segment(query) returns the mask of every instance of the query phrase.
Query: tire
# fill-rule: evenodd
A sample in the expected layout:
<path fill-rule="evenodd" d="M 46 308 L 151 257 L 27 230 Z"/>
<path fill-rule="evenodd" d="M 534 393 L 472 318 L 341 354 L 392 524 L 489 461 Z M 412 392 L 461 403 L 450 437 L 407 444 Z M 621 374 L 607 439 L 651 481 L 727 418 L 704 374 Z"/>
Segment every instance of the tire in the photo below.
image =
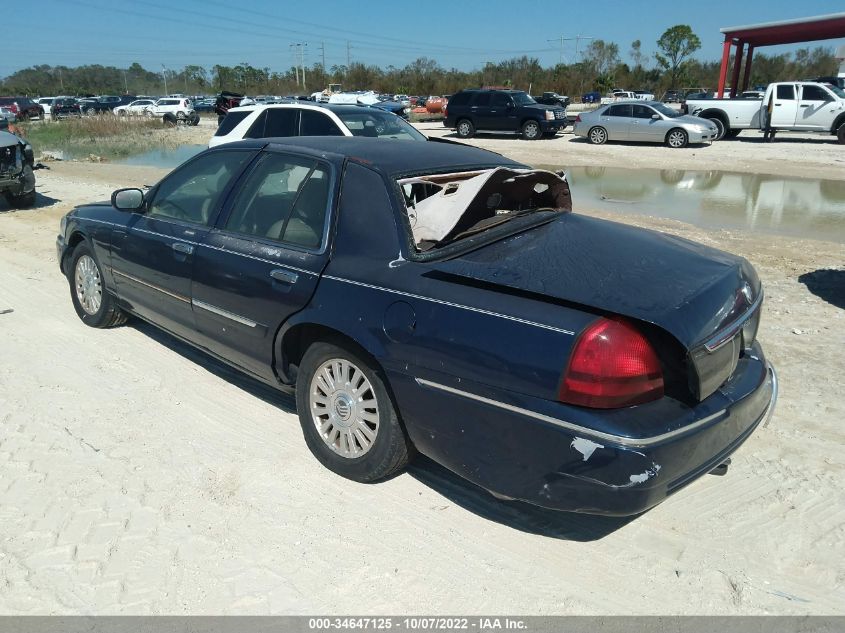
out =
<path fill-rule="evenodd" d="M 117 305 L 114 297 L 110 294 L 105 286 L 102 275 L 102 270 L 87 242 L 83 241 L 78 244 L 71 255 L 67 273 L 73 305 L 79 317 L 86 325 L 96 328 L 105 328 L 117 326 L 126 322 L 127 316 Z"/>
<path fill-rule="evenodd" d="M 839 144 L 845 144 L 845 123 L 843 123 L 838 129 L 836 133 L 837 139 Z"/>
<path fill-rule="evenodd" d="M 194 114 L 189 121 L 189 125 L 193 126 L 197 126 L 200 122 L 200 118 L 199 114 L 194 113 Z"/>
<path fill-rule="evenodd" d="M 716 126 L 717 130 L 716 136 L 713 140 L 715 141 L 723 139 L 726 135 L 728 129 L 722 119 L 718 117 L 713 117 L 707 119 Z"/>
<path fill-rule="evenodd" d="M 7 191 L 4 195 L 8 204 L 15 209 L 28 209 L 34 207 L 36 203 L 35 176 L 31 165 L 27 163 L 23 167 L 22 171 L 24 182 L 24 186 L 32 186 L 31 190 L 27 192 L 15 195 Z"/>
<path fill-rule="evenodd" d="M 96 114 L 96 109 L 92 107 L 86 110 L 85 113 L 90 116 L 95 116 Z"/>
<path fill-rule="evenodd" d="M 464 139 L 471 138 L 475 133 L 475 129 L 473 123 L 468 119 L 459 119 L 456 124 L 456 128 L 457 136 Z"/>
<path fill-rule="evenodd" d="M 165 113 L 162 118 L 163 124 L 166 127 L 175 127 L 177 124 L 177 119 L 174 115 L 170 113 Z"/>
<path fill-rule="evenodd" d="M 523 125 L 521 130 L 522 138 L 526 140 L 537 140 L 543 136 L 542 128 L 538 122 L 534 120 L 528 120 Z"/>
<path fill-rule="evenodd" d="M 297 408 L 305 440 L 312 453 L 326 468 L 346 478 L 360 482 L 373 482 L 389 476 L 404 468 L 409 460 L 411 445 L 400 423 L 391 399 L 379 371 L 357 355 L 336 345 L 321 342 L 310 345 L 300 364 L 296 388 Z M 353 390 L 351 384 L 358 384 Z"/>
<path fill-rule="evenodd" d="M 725 139 L 732 139 L 737 137 L 742 131 L 742 129 L 741 129 L 732 128 L 728 129 L 725 135 Z"/>
<path fill-rule="evenodd" d="M 688 135 L 685 130 L 678 128 L 674 128 L 667 133 L 665 141 L 666 145 L 669 147 L 677 149 L 686 147 L 688 143 Z"/>
<path fill-rule="evenodd" d="M 117 113 L 119 117 L 123 117 L 127 116 L 127 112 L 123 110 L 122 110 Z"/>
<path fill-rule="evenodd" d="M 596 145 L 601 145 L 606 143 L 608 139 L 607 131 L 604 127 L 597 126 L 590 129 L 587 136 L 589 143 Z"/>

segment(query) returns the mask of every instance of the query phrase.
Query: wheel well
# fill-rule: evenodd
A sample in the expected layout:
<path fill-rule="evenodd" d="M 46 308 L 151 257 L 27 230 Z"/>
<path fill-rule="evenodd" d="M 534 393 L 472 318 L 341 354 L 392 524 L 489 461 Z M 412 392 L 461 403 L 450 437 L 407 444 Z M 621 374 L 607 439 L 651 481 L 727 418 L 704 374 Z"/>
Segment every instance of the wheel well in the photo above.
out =
<path fill-rule="evenodd" d="M 278 360 L 277 365 L 281 371 L 283 381 L 294 384 L 299 365 L 309 346 L 316 342 L 325 342 L 334 344 L 349 350 L 367 361 L 377 371 L 382 372 L 380 365 L 373 355 L 359 343 L 347 335 L 326 326 L 310 323 L 294 325 L 284 334 L 281 343 L 281 356 Z"/>
<path fill-rule="evenodd" d="M 79 231 L 75 231 L 70 237 L 67 243 L 67 247 L 63 256 L 63 260 L 60 264 L 60 269 L 64 271 L 65 260 L 71 255 L 78 244 L 86 240 L 86 236 Z"/>
<path fill-rule="evenodd" d="M 530 121 L 533 121 L 540 125 L 540 121 L 538 118 L 532 117 L 526 117 L 521 121 L 520 126 L 521 127 L 522 127 L 527 123 Z"/>
<path fill-rule="evenodd" d="M 689 134 L 681 127 L 674 127 L 667 131 L 667 132 L 664 138 L 664 141 L 668 139 L 669 135 L 673 132 L 677 130 L 684 132 L 689 138 Z"/>
<path fill-rule="evenodd" d="M 729 119 L 726 113 L 720 110 L 705 110 L 699 114 L 695 115 L 701 118 L 718 118 L 723 124 L 727 128 L 729 128 Z"/>

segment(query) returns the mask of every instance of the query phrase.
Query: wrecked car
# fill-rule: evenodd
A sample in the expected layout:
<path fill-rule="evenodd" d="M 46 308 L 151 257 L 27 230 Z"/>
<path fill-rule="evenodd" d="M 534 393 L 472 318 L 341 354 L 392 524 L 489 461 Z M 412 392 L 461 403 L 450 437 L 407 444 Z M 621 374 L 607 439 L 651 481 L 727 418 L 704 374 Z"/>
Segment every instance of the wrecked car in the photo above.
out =
<path fill-rule="evenodd" d="M 0 127 L 0 191 L 4 196 L 9 206 L 20 209 L 33 207 L 36 201 L 34 166 L 34 156 L 32 146 L 24 139 L 3 129 L 7 125 Z"/>
<path fill-rule="evenodd" d="M 63 218 L 56 248 L 75 310 L 84 323 L 97 328 L 116 326 L 135 314 L 258 379 L 295 394 L 302 432 L 316 459 L 333 471 L 358 482 L 378 481 L 402 469 L 417 450 L 497 496 L 561 510 L 622 515 L 641 513 L 705 473 L 724 468 L 728 458 L 771 413 L 777 394 L 776 376 L 756 339 L 764 289 L 746 260 L 676 237 L 574 213 L 565 176 L 532 168 L 490 152 L 462 145 L 349 137 L 301 137 L 241 141 L 206 150 L 181 166 L 148 191 L 121 188 L 109 202 L 78 207 Z"/>

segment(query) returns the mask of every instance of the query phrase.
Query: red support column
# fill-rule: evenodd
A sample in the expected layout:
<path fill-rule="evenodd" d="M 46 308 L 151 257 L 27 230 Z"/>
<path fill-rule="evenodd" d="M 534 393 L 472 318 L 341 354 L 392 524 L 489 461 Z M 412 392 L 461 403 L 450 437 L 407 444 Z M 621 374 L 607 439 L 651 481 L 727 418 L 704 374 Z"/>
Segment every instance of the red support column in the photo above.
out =
<path fill-rule="evenodd" d="M 752 65 L 752 61 L 754 46 L 749 44 L 748 49 L 745 65 L 744 76 L 742 86 L 742 90 L 744 91 L 748 90 Z"/>
<path fill-rule="evenodd" d="M 722 98 L 724 95 L 724 89 L 727 75 L 731 45 L 731 40 L 726 37 L 723 47 L 723 52 L 720 71 L 718 89 L 717 94 L 718 98 Z"/>
<path fill-rule="evenodd" d="M 738 85 L 739 84 L 740 72 L 743 56 L 744 48 L 744 42 L 738 41 L 734 61 L 731 83 L 730 97 L 736 97 Z"/>

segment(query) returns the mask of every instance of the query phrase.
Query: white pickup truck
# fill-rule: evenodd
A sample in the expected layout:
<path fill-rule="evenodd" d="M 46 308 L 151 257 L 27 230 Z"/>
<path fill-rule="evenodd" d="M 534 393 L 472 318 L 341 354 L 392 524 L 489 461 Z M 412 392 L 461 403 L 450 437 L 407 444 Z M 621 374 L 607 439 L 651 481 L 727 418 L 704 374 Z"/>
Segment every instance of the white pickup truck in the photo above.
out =
<path fill-rule="evenodd" d="M 771 116 L 770 128 L 778 130 L 805 131 L 836 135 L 840 143 L 845 144 L 845 92 L 833 85 L 814 82 L 780 82 L 770 84 L 762 99 L 737 98 L 731 99 L 698 99 L 686 101 L 682 107 L 685 113 L 708 119 L 714 123 L 719 131 L 716 139 L 736 137 L 743 129 L 765 129 Z"/>

